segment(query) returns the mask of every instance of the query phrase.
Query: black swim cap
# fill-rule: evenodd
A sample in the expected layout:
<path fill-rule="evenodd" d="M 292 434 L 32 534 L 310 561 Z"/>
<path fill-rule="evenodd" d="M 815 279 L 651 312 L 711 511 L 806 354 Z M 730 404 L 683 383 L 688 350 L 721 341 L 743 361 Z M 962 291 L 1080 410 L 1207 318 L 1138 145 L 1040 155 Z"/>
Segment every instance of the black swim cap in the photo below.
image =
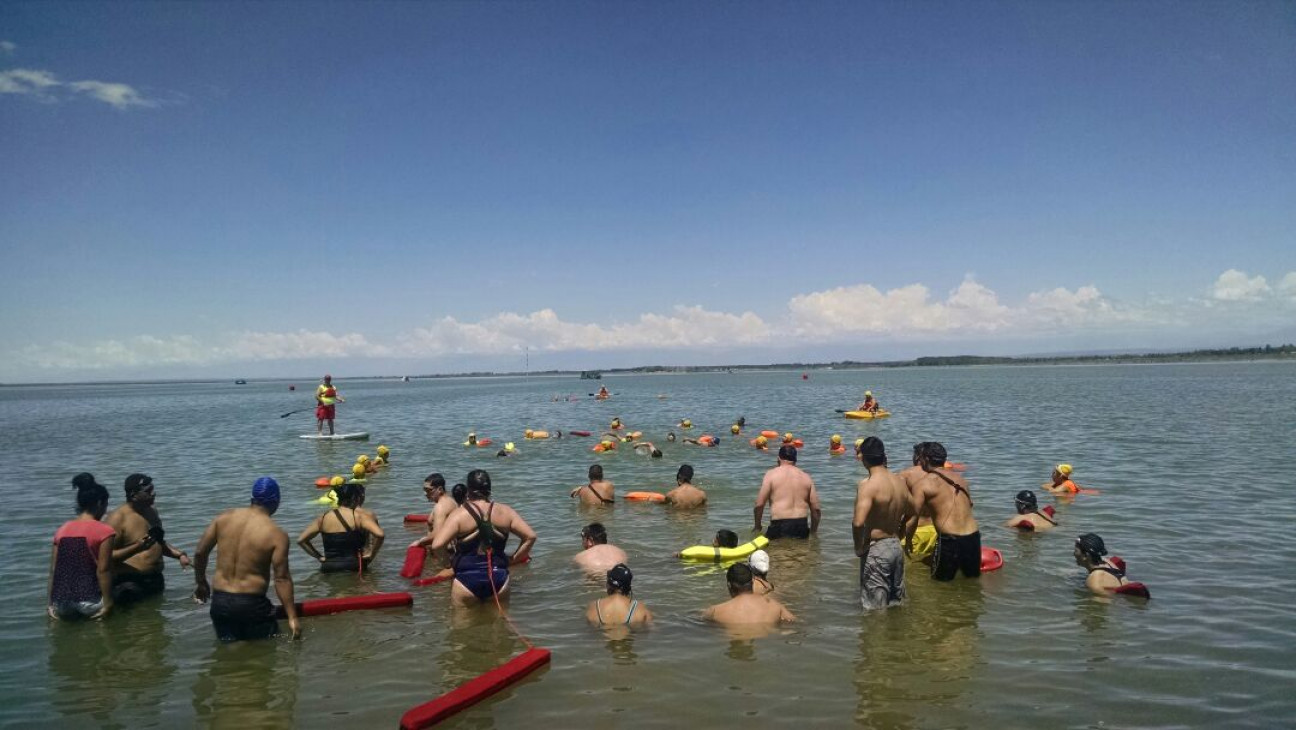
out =
<path fill-rule="evenodd" d="M 779 448 L 778 457 L 779 459 L 793 463 L 796 463 L 797 459 L 797 449 L 791 445 L 784 445 Z"/>
<path fill-rule="evenodd" d="M 859 448 L 859 453 L 863 462 L 867 466 L 880 466 L 885 465 L 887 461 L 884 444 L 880 439 L 874 436 L 871 436 L 863 440 Z"/>
<path fill-rule="evenodd" d="M 1099 562 L 1102 556 L 1107 554 L 1104 542 L 1100 536 L 1095 533 L 1086 533 L 1078 537 L 1076 541 L 1076 546 L 1084 553 L 1089 556 L 1092 561 Z"/>
<path fill-rule="evenodd" d="M 623 562 L 616 565 L 607 572 L 607 584 L 609 588 L 614 589 L 623 594 L 630 594 L 633 577 L 633 573 Z"/>
<path fill-rule="evenodd" d="M 694 470 L 692 466 L 688 464 L 682 464 L 677 472 L 677 482 L 683 483 L 684 482 L 691 482 L 694 475 Z"/>
<path fill-rule="evenodd" d="M 128 499 L 136 493 L 152 485 L 154 480 L 148 475 L 136 473 L 128 476 L 125 481 L 124 486 L 125 495 Z"/>
<path fill-rule="evenodd" d="M 1029 510 L 1034 510 L 1037 506 L 1037 499 L 1035 494 L 1029 490 L 1023 490 L 1018 493 L 1015 498 L 1015 502 L 1019 508 L 1024 506 Z"/>

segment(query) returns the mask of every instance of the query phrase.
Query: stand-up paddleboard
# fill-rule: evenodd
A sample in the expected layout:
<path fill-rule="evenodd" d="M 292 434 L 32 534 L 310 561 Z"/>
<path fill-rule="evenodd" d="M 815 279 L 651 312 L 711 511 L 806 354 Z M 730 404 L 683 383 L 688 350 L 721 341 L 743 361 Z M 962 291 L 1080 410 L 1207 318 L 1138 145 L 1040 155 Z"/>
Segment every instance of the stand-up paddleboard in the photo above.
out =
<path fill-rule="evenodd" d="M 368 440 L 371 435 L 367 432 L 357 432 L 353 433 L 325 435 L 321 434 L 302 434 L 298 438 L 309 440 L 327 440 L 343 441 L 354 440 Z"/>

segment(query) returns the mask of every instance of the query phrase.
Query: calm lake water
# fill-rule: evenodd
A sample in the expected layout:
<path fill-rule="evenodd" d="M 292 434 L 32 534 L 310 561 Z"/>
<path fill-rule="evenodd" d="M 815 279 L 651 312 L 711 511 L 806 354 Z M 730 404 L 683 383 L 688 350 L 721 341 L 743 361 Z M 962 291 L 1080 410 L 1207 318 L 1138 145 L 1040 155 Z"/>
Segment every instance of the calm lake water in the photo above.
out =
<path fill-rule="evenodd" d="M 372 576 L 321 575 L 296 547 L 291 559 L 299 599 L 407 589 L 399 573 L 404 545 L 419 533 L 400 524 L 404 513 L 426 510 L 419 483 L 432 470 L 457 481 L 477 466 L 491 471 L 497 499 L 515 506 L 540 533 L 532 565 L 515 569 L 510 616 L 536 644 L 553 650 L 552 667 L 445 724 L 449 727 L 780 727 L 973 728 L 986 727 L 1279 727 L 1296 718 L 1296 601 L 1293 480 L 1296 367 L 1288 362 L 1149 366 L 940 368 L 796 373 L 618 377 L 602 380 L 617 396 L 595 403 L 589 380 L 536 378 L 389 382 L 340 380 L 339 430 L 370 430 L 370 443 L 311 443 L 295 437 L 314 428 L 313 414 L 278 415 L 310 404 L 311 382 L 258 384 L 0 388 L 5 461 L 12 466 L 0 617 L 0 725 L 105 727 L 394 727 L 403 711 L 505 661 L 524 648 L 492 609 L 451 610 L 446 585 L 416 589 L 413 608 L 304 619 L 304 640 L 217 645 L 205 608 L 191 602 L 192 575 L 168 560 L 166 595 L 119 612 L 104 623 L 53 624 L 44 615 L 49 542 L 56 527 L 75 513 L 71 476 L 88 469 L 110 488 L 115 508 L 127 473 L 152 474 L 169 540 L 190 552 L 214 513 L 245 502 L 256 476 L 274 474 L 285 488 L 277 521 L 294 537 L 318 513 L 313 479 L 342 470 L 381 442 L 392 448 L 393 467 L 371 481 L 368 500 L 390 535 Z M 968 471 L 985 543 L 1003 550 L 1006 568 L 977 580 L 934 585 L 921 566 L 910 564 L 908 605 L 866 616 L 860 612 L 850 533 L 851 504 L 863 467 L 826 451 L 832 433 L 881 436 L 899 467 L 916 441 L 941 440 Z M 700 610 L 727 597 L 722 573 L 676 562 L 670 554 L 728 527 L 747 534 L 755 492 L 774 457 L 728 437 L 727 426 L 743 414 L 752 430 L 792 431 L 807 442 L 801 462 L 824 494 L 824 522 L 818 539 L 771 549 L 776 592 L 802 622 L 760 639 L 737 638 L 698 620 Z M 585 624 L 583 606 L 603 592 L 571 567 L 582 524 L 598 519 L 631 557 L 636 593 L 659 617 L 653 630 L 628 636 L 608 635 Z M 647 503 L 581 510 L 566 496 L 597 460 L 620 491 L 667 488 L 680 462 L 692 463 L 711 501 L 706 511 L 681 515 Z M 1040 484 L 1060 460 L 1075 464 L 1077 482 L 1103 491 L 1059 508 L 1063 528 L 1050 534 L 1019 535 L 997 526 L 1012 514 L 1014 493 Z M 1071 557 L 1074 535 L 1097 530 L 1155 595 L 1151 602 L 1091 598 Z M 666 458 L 590 454 L 593 439 L 523 442 L 523 428 L 602 429 L 614 415 L 661 446 Z M 880 423 L 845 421 L 833 409 L 853 406 L 866 386 L 896 415 Z M 714 450 L 664 442 L 665 433 L 683 417 L 723 440 Z M 508 460 L 459 446 L 468 430 L 520 445 L 521 454 Z"/>

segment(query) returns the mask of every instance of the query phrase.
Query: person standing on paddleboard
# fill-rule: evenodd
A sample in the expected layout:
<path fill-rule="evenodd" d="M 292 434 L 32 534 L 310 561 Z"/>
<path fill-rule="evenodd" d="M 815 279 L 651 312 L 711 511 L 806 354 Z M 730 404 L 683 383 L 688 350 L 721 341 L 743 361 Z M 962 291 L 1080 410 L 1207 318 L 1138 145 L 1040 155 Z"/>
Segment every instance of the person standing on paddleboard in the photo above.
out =
<path fill-rule="evenodd" d="M 335 402 L 345 402 L 345 399 L 339 396 L 331 380 L 331 375 L 327 374 L 323 378 L 323 382 L 317 387 L 316 396 L 317 406 L 316 410 L 317 422 L 317 435 L 321 435 L 324 422 L 328 422 L 330 436 L 335 434 L 334 422 L 335 416 Z"/>

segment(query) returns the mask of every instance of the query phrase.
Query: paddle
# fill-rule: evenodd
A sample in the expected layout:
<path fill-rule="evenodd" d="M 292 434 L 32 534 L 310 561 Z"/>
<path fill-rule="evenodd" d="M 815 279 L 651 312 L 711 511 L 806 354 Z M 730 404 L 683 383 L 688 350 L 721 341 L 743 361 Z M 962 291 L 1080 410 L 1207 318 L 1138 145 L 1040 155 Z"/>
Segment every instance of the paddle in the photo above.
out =
<path fill-rule="evenodd" d="M 299 409 L 291 411 L 287 413 L 281 415 L 280 418 L 285 418 L 293 414 L 314 409 L 313 405 L 312 407 Z"/>
<path fill-rule="evenodd" d="M 593 397 L 598 395 L 599 394 L 593 393 L 589 393 L 588 396 Z M 608 393 L 609 396 L 614 395 L 619 395 L 619 393 Z"/>
<path fill-rule="evenodd" d="M 840 414 L 848 412 L 844 409 L 834 409 L 834 412 Z"/>

